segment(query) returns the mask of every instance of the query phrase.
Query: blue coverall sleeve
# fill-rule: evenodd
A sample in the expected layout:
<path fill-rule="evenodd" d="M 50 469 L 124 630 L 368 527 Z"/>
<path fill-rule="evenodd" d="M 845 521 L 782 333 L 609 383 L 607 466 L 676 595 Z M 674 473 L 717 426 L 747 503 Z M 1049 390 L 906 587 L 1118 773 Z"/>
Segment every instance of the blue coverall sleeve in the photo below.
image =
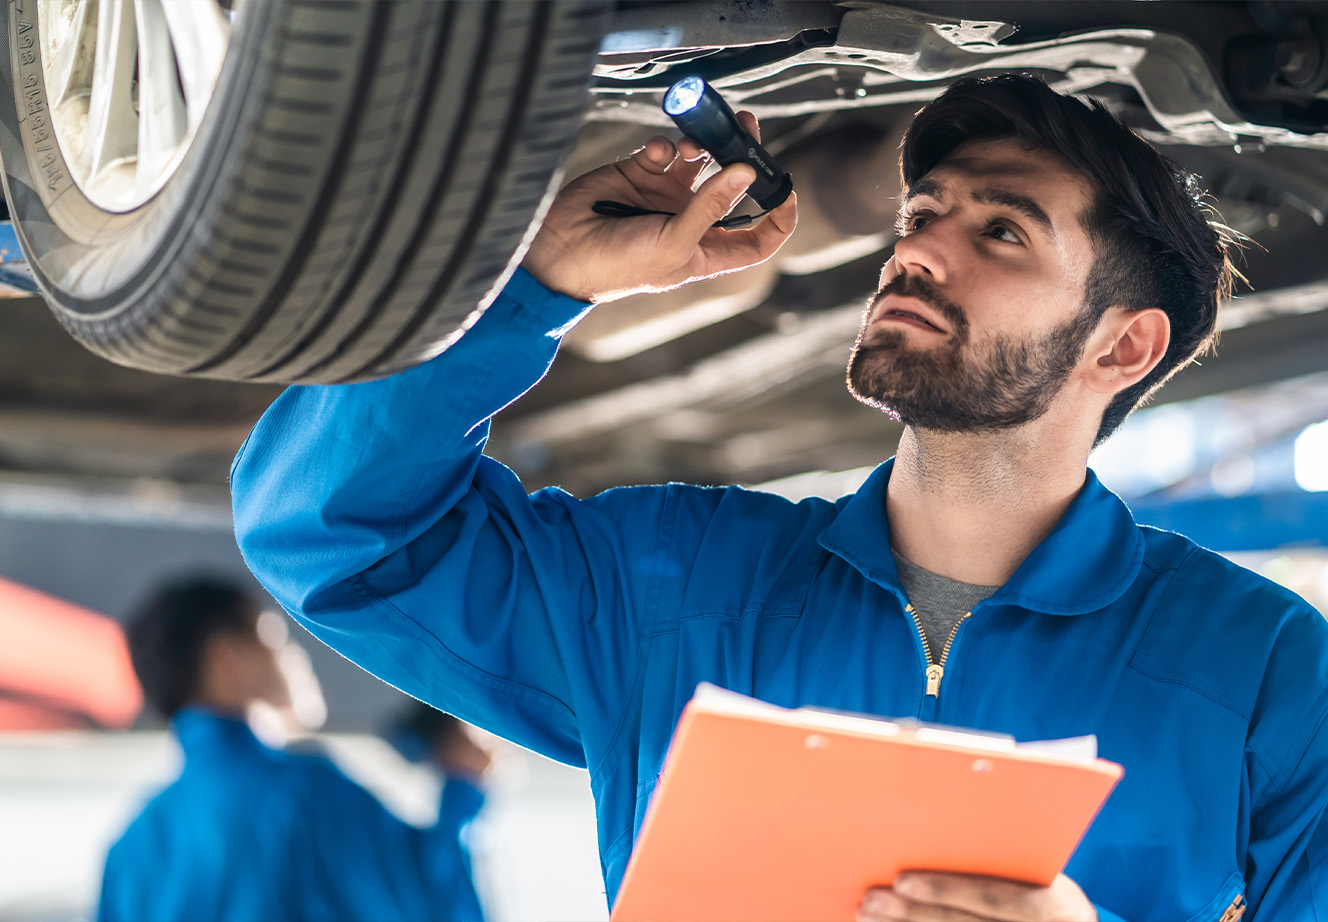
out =
<path fill-rule="evenodd" d="M 1249 803 L 1248 842 L 1244 872 L 1248 908 L 1244 920 L 1328 920 L 1328 822 L 1325 818 L 1325 787 L 1328 777 L 1328 660 L 1323 653 L 1323 618 L 1316 610 L 1302 604 L 1287 615 L 1265 665 L 1260 691 L 1250 718 L 1246 747 L 1245 789 L 1240 794 Z"/>
<path fill-rule="evenodd" d="M 322 782 L 301 788 L 298 795 L 307 799 L 299 814 L 315 826 L 306 840 L 317 854 L 297 863 L 298 872 L 310 877 L 291 882 L 305 917 L 314 920 L 447 920 L 451 922 L 480 922 L 483 917 L 473 882 L 469 852 L 461 838 L 462 826 L 455 811 L 441 810 L 436 824 L 423 828 L 408 824 L 387 810 L 376 798 L 328 763 L 319 766 Z M 483 800 L 469 797 L 468 822 Z"/>
<path fill-rule="evenodd" d="M 482 919 L 482 906 L 474 882 L 474 867 L 469 843 L 468 826 L 485 804 L 485 795 L 479 787 L 462 778 L 453 777 L 447 780 L 441 793 L 439 817 L 435 829 L 435 835 L 446 838 L 447 844 L 456 843 L 458 857 L 465 873 L 456 879 L 455 914 L 457 918 Z M 438 854 L 446 854 L 441 849 Z"/>
<path fill-rule="evenodd" d="M 1321 816 L 1310 835 L 1305 851 L 1299 860 L 1285 870 L 1285 885 L 1275 897 L 1266 901 L 1253 916 L 1254 920 L 1302 919 L 1323 922 L 1328 919 L 1328 821 Z"/>
<path fill-rule="evenodd" d="M 431 362 L 382 380 L 350 385 L 293 387 L 284 392 L 258 423 L 232 467 L 232 488 L 237 539 L 248 565 L 277 600 L 316 636 L 368 670 L 419 699 L 552 758 L 583 767 L 596 742 L 580 738 L 584 726 L 613 727 L 617 716 L 593 710 L 623 706 L 639 637 L 625 613 L 647 609 L 649 559 L 655 551 L 665 490 L 616 490 L 583 502 L 555 489 L 528 496 L 514 473 L 482 454 L 491 416 L 540 380 L 554 357 L 561 336 L 589 307 L 549 291 L 521 270 L 460 341 Z"/>
<path fill-rule="evenodd" d="M 1328 920 L 1328 819 L 1323 806 L 1323 779 L 1328 777 L 1328 726 L 1323 725 L 1321 697 L 1327 684 L 1292 691 L 1304 700 L 1304 711 L 1278 715 L 1289 725 L 1273 727 L 1283 732 L 1286 748 L 1279 751 L 1256 720 L 1249 747 L 1250 795 L 1254 805 L 1250 818 L 1246 878 L 1250 920 Z M 1295 728 L 1288 723 L 1297 719 L 1321 721 L 1318 726 Z M 1304 740 L 1308 733 L 1309 745 L 1292 745 L 1294 740 Z"/>
<path fill-rule="evenodd" d="M 484 805 L 485 795 L 479 787 L 463 778 L 450 776 L 445 783 L 441 794 L 439 824 L 449 826 L 455 829 L 461 829 L 475 817 Z"/>
<path fill-rule="evenodd" d="M 1317 786 L 1314 780 L 1315 771 L 1328 771 L 1328 765 L 1310 770 L 1305 778 L 1288 778 L 1288 789 L 1272 797 L 1251 817 L 1247 864 L 1243 888 L 1236 880 L 1233 891 L 1220 894 L 1212 912 L 1213 922 L 1230 917 L 1223 915 L 1239 894 L 1244 904 L 1239 917 L 1243 922 L 1265 920 L 1296 920 L 1302 922 L 1328 922 L 1328 818 L 1316 812 L 1319 808 L 1300 795 Z M 1096 906 L 1099 922 L 1129 922 L 1109 910 Z M 1320 761 L 1315 746 L 1305 754 L 1305 762 Z"/>
<path fill-rule="evenodd" d="M 105 864 L 94 919 L 98 922 L 127 922 L 132 917 L 125 910 L 119 885 L 122 874 L 117 847 L 112 847 Z"/>

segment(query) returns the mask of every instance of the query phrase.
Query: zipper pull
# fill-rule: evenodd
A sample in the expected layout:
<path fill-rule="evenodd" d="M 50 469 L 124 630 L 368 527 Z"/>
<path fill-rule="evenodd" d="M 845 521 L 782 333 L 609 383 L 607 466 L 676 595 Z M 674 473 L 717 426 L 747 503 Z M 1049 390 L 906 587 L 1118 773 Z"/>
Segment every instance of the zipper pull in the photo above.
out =
<path fill-rule="evenodd" d="M 940 685 L 944 674 L 944 668 L 940 665 L 933 664 L 928 666 L 925 673 L 926 679 L 926 688 L 925 695 L 938 697 Z"/>

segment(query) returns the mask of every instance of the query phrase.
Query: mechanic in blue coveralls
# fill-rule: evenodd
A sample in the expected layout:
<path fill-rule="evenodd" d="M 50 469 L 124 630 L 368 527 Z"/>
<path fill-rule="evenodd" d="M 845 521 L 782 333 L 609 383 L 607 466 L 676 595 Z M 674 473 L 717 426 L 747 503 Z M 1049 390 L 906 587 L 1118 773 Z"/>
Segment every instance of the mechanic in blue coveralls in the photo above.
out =
<path fill-rule="evenodd" d="M 481 919 L 481 908 L 470 876 L 470 857 L 459 833 L 484 803 L 478 780 L 489 762 L 486 751 L 455 730 L 434 739 L 434 762 L 447 772 L 437 824 L 425 830 L 403 823 L 321 755 L 288 752 L 259 740 L 249 722 L 277 734 L 322 708 L 321 693 L 302 650 L 288 641 L 285 617 L 263 609 L 257 599 L 227 583 L 202 578 L 173 584 L 156 595 L 128 630 L 132 660 L 149 701 L 168 716 L 185 754 L 181 776 L 155 796 L 108 852 L 97 918 L 106 922 L 323 920 L 327 922 Z"/>
<path fill-rule="evenodd" d="M 1087 457 L 1155 387 L 1211 344 L 1217 311 L 1233 284 L 1226 236 L 1204 208 L 1194 183 L 1103 110 L 1054 93 L 1032 77 L 960 81 L 917 115 L 903 145 L 900 235 L 866 312 L 848 367 L 851 393 L 907 424 L 898 449 L 852 497 L 794 503 L 756 491 L 676 485 L 617 489 L 583 500 L 552 488 L 528 496 L 512 472 L 482 454 L 491 417 L 537 382 L 552 362 L 560 337 L 593 305 L 738 269 L 769 259 L 795 228 L 793 199 L 749 230 L 712 230 L 754 176 L 748 166 L 730 166 L 691 190 L 705 159 L 694 145 L 656 138 L 628 159 L 586 174 L 561 191 L 520 269 L 469 333 L 436 360 L 381 382 L 288 389 L 257 426 L 232 471 L 236 526 L 248 563 L 280 601 L 325 641 L 392 684 L 521 744 L 591 771 L 608 897 L 616 894 L 678 714 L 702 680 L 789 707 L 805 705 L 931 720 L 1034 739 L 1097 734 L 1102 757 L 1124 764 L 1126 776 L 1051 887 L 920 871 L 865 893 L 859 912 L 869 919 L 1328 919 L 1328 627 L 1300 598 L 1174 534 L 1137 526 L 1126 506 L 1087 470 Z M 678 214 L 603 219 L 590 208 L 600 198 Z"/>

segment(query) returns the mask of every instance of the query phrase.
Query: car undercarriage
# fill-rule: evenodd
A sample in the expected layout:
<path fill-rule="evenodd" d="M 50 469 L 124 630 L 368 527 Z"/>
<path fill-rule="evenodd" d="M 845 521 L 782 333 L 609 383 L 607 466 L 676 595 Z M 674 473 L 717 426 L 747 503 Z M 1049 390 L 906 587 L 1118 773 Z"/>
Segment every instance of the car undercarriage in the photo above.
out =
<path fill-rule="evenodd" d="M 581 495 L 620 484 L 678 480 L 764 484 L 812 472 L 858 470 L 890 455 L 900 427 L 844 395 L 844 366 L 863 306 L 891 249 L 899 191 L 896 149 L 911 114 L 958 75 L 1020 71 L 1040 74 L 1057 89 L 1095 96 L 1174 159 L 1196 173 L 1225 221 L 1248 240 L 1241 269 L 1250 283 L 1222 313 L 1219 356 L 1184 370 L 1156 399 L 1168 403 L 1290 381 L 1328 369 L 1328 264 L 1328 8 L 1321 4 L 1269 2 L 1142 3 L 976 2 L 630 2 L 617 2 L 604 21 L 586 111 L 567 160 L 563 179 L 625 155 L 656 133 L 672 133 L 659 99 L 680 74 L 699 74 L 761 119 L 764 143 L 793 174 L 800 201 L 800 228 L 784 250 L 765 265 L 661 294 L 635 297 L 593 311 L 568 337 L 551 375 L 496 422 L 490 451 L 518 471 L 530 489 L 554 483 Z M 158 376 L 113 365 L 79 349 L 35 296 L 4 301 L 0 357 L 0 467 L 15 483 L 54 476 L 92 488 L 117 490 L 147 481 L 216 496 L 245 431 L 281 385 Z M 1307 419 L 1328 416 L 1316 389 L 1304 390 Z"/>

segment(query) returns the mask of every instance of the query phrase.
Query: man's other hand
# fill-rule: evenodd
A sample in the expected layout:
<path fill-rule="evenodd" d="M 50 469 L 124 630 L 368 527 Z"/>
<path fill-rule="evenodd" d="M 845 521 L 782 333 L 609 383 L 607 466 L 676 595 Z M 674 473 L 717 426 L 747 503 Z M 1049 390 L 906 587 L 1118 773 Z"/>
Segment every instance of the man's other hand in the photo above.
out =
<path fill-rule="evenodd" d="M 593 170 L 570 183 L 557 195 L 522 264 L 548 288 L 582 300 L 602 302 L 641 292 L 666 290 L 687 282 L 751 267 L 771 257 L 791 234 L 797 221 L 795 194 L 750 228 L 727 230 L 711 227 L 739 202 L 756 174 L 748 164 L 732 164 L 709 178 L 693 192 L 694 183 L 710 161 L 709 156 L 685 137 L 677 146 L 665 137 L 654 137 L 628 159 Z M 592 212 L 592 205 L 601 199 L 673 214 L 610 218 Z M 759 128 L 750 112 L 738 113 L 745 127 L 759 140 Z"/>
<path fill-rule="evenodd" d="M 997 878 L 937 872 L 911 871 L 899 874 L 893 886 L 869 889 L 856 916 L 862 922 L 974 922 L 981 920 L 1064 922 L 1096 922 L 1097 912 L 1077 884 L 1062 873 L 1049 887 L 1039 887 Z"/>

